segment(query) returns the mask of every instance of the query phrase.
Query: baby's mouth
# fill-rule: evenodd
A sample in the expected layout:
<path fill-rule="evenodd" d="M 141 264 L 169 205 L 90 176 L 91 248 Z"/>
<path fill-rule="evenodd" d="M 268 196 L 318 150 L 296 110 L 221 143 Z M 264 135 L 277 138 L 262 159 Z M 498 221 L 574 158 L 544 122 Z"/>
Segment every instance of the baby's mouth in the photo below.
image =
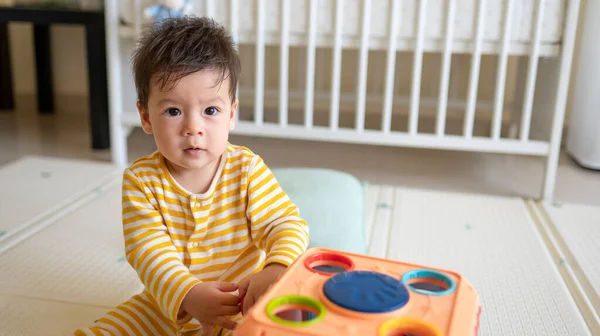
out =
<path fill-rule="evenodd" d="M 200 147 L 189 147 L 185 149 L 185 151 L 190 152 L 196 152 L 203 151 L 204 149 Z"/>

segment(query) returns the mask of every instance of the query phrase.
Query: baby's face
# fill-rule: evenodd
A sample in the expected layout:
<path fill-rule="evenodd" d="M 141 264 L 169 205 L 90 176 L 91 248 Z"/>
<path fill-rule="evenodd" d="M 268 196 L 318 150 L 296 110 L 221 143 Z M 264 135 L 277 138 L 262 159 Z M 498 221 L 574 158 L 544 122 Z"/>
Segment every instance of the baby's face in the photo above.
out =
<path fill-rule="evenodd" d="M 230 83 L 228 78 L 218 84 L 219 73 L 211 70 L 202 70 L 184 77 L 174 86 L 168 84 L 161 90 L 157 83 L 153 83 L 150 88 L 147 111 L 143 111 L 139 106 L 143 129 L 146 133 L 153 134 L 158 150 L 174 165 L 179 169 L 201 169 L 213 163 L 226 149 L 229 133 L 234 127 L 237 102 L 232 104 L 229 94 Z"/>

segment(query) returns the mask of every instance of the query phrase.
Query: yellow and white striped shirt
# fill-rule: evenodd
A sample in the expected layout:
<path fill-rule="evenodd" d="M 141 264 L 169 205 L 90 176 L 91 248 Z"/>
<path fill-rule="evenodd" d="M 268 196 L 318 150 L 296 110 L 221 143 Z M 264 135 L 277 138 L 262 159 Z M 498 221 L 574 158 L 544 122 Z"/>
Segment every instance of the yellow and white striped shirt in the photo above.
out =
<path fill-rule="evenodd" d="M 172 177 L 166 167 L 164 157 L 158 152 L 138 159 L 124 172 L 122 200 L 123 227 L 127 260 L 137 272 L 146 289 L 156 301 L 163 314 L 174 323 L 180 325 L 187 321 L 178 321 L 177 314 L 183 298 L 194 285 L 202 281 L 222 281 L 238 283 L 252 274 L 262 269 L 266 264 L 274 262 L 290 265 L 308 247 L 308 227 L 305 221 L 299 217 L 299 211 L 282 189 L 269 169 L 260 157 L 244 147 L 229 144 L 208 191 L 202 194 L 194 194 L 181 187 Z M 196 329 L 199 325 L 195 320 L 182 326 L 182 330 Z"/>

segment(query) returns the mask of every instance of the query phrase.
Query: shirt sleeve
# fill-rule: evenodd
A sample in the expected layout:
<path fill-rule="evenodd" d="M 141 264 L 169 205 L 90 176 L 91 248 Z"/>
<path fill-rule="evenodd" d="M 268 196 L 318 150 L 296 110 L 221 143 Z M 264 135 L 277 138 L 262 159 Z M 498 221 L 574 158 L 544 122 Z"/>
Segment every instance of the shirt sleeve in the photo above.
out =
<path fill-rule="evenodd" d="M 306 251 L 309 241 L 309 229 L 307 223 L 300 216 L 299 210 L 282 189 L 272 172 L 259 156 L 255 156 L 251 165 L 248 178 L 248 200 L 247 215 L 250 221 L 250 228 L 252 239 L 259 248 L 267 253 L 265 264 L 278 263 L 288 266 Z"/>
<path fill-rule="evenodd" d="M 124 172 L 122 188 L 122 215 L 126 257 L 129 263 L 136 271 L 142 283 L 154 298 L 161 310 L 174 324 L 183 323 L 184 317 L 178 315 L 182 301 L 192 287 L 201 281 L 194 277 L 183 263 L 169 235 L 161 213 L 157 210 L 158 204 L 152 192 L 128 169 Z"/>

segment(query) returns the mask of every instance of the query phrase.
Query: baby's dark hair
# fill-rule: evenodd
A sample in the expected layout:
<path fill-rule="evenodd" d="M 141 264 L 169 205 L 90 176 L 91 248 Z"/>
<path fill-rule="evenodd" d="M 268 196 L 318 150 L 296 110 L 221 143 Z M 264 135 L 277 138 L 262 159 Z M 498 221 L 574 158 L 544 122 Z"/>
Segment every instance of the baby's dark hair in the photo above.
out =
<path fill-rule="evenodd" d="M 241 63 L 232 38 L 226 29 L 211 19 L 191 16 L 184 17 L 170 18 L 150 27 L 142 33 L 132 57 L 132 67 L 138 100 L 143 108 L 147 109 L 148 99 L 151 83 L 155 76 L 161 90 L 168 84 L 176 84 L 181 78 L 198 71 L 206 69 L 220 72 L 218 85 L 228 78 L 230 82 L 229 96 L 235 101 L 237 83 L 241 70 Z"/>

